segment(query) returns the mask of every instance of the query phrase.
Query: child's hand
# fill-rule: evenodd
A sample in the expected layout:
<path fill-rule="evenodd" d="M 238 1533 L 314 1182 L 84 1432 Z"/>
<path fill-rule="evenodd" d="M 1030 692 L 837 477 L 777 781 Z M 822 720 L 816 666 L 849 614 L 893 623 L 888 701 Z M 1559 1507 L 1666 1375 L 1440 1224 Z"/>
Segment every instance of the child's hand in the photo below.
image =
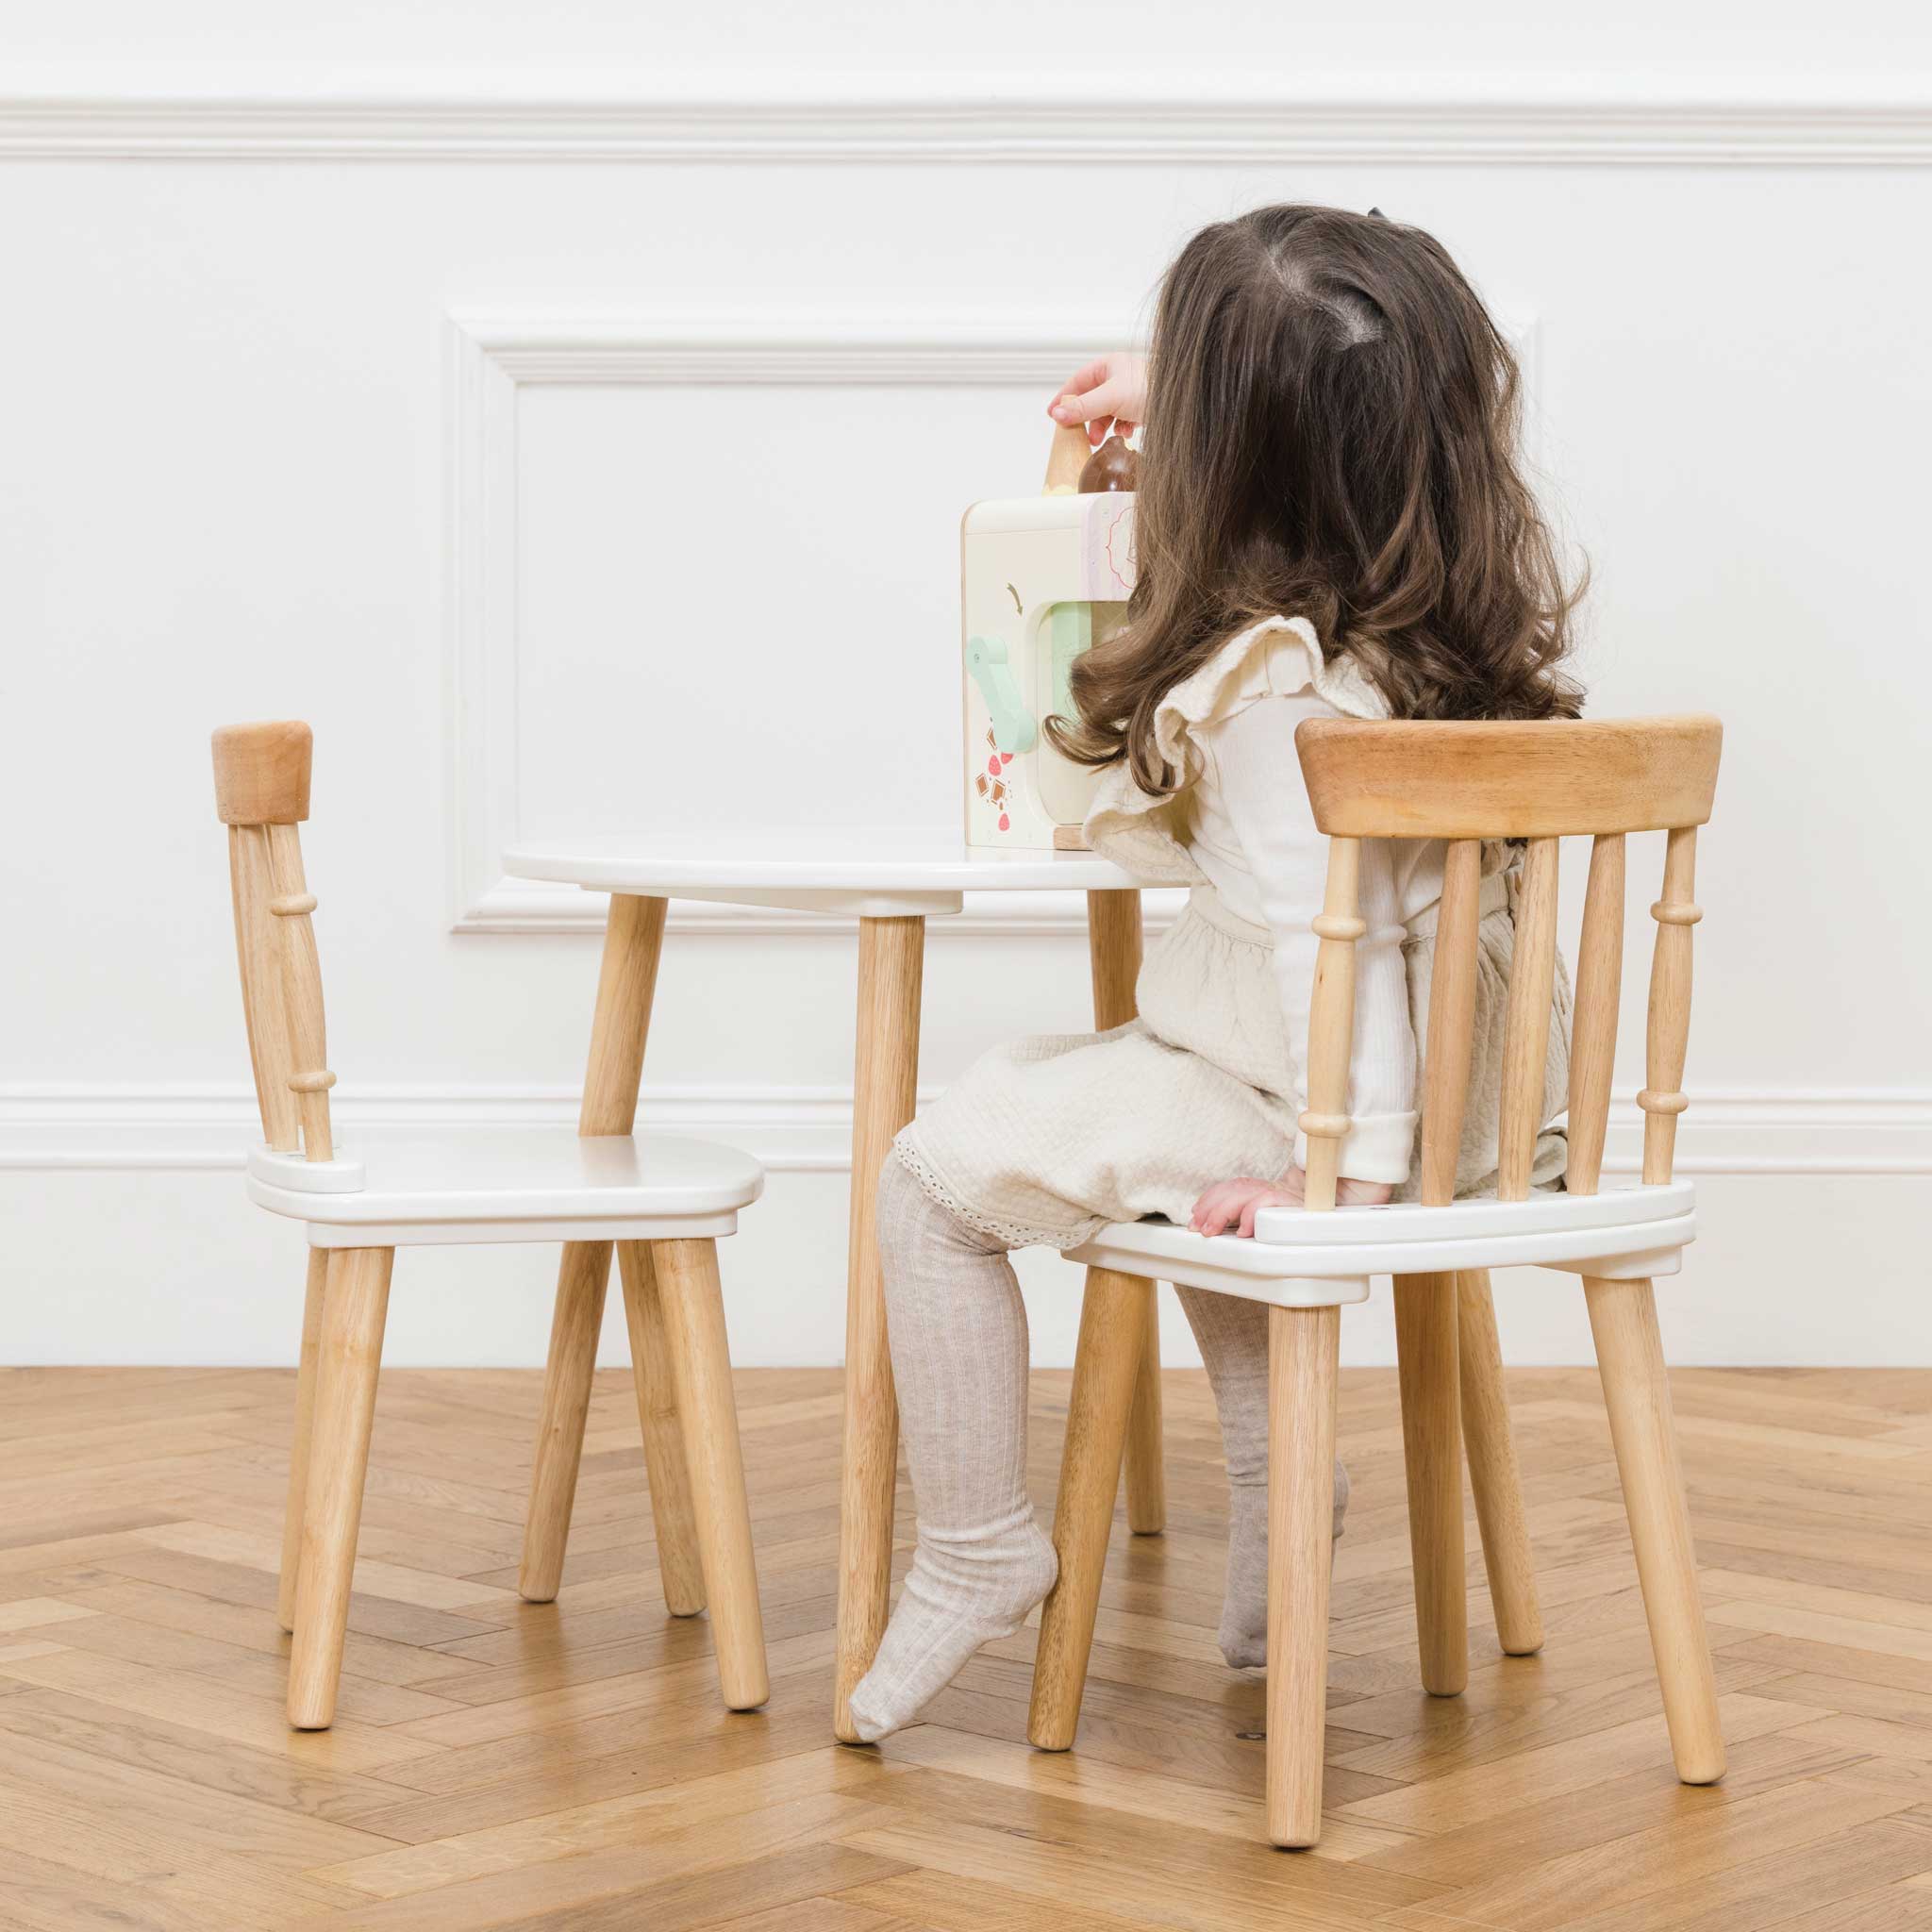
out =
<path fill-rule="evenodd" d="M 1239 1237 L 1253 1238 L 1256 1213 L 1262 1208 L 1282 1207 L 1300 1208 L 1305 1206 L 1305 1173 L 1297 1166 L 1291 1166 L 1277 1181 L 1271 1182 L 1250 1177 L 1240 1177 L 1211 1185 L 1195 1202 L 1190 1225 L 1191 1230 L 1212 1236 L 1226 1232 L 1231 1224 Z M 1337 1206 L 1383 1205 L 1392 1197 L 1391 1185 L 1343 1177 L 1337 1181 Z"/>
<path fill-rule="evenodd" d="M 1144 357 L 1122 351 L 1097 357 L 1064 383 L 1047 411 L 1061 425 L 1086 424 L 1090 443 L 1097 447 L 1110 432 L 1128 438 L 1144 420 L 1147 392 L 1147 362 Z"/>

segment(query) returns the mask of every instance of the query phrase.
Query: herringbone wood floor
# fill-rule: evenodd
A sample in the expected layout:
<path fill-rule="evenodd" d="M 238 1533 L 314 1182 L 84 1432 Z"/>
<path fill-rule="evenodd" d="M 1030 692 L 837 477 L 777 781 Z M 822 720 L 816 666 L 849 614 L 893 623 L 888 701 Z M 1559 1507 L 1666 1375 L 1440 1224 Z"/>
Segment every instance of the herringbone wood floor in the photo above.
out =
<path fill-rule="evenodd" d="M 1588 1371 L 1511 1376 L 1549 1638 L 1538 1660 L 1497 1657 L 1472 1531 L 1472 1677 L 1462 1699 L 1432 1702 L 1417 1689 L 1393 1375 L 1346 1375 L 1341 1429 L 1357 1492 L 1336 1572 L 1326 1839 L 1316 1855 L 1277 1854 L 1260 1842 L 1260 1683 L 1226 1672 L 1214 1650 L 1224 1499 L 1210 1408 L 1197 1374 L 1168 1376 L 1169 1533 L 1135 1541 L 1118 1524 L 1078 1748 L 1048 1758 L 1023 1742 L 1032 1632 L 980 1657 L 923 1724 L 874 1753 L 834 1746 L 827 1732 L 840 1396 L 835 1374 L 754 1371 L 738 1378 L 774 1682 L 765 1713 L 729 1717 L 717 1707 L 707 1624 L 663 1614 L 628 1378 L 600 1375 L 562 1599 L 524 1607 L 512 1588 L 539 1380 L 526 1373 L 391 1373 L 383 1382 L 340 1719 L 330 1735 L 290 1735 L 280 1716 L 286 1645 L 272 1618 L 291 1377 L 280 1373 L 16 1371 L 0 1377 L 0 1923 L 10 1928 L 449 1928 L 759 1927 L 761 1932 L 1110 1932 L 1125 1926 L 1789 1932 L 1932 1926 L 1932 1424 L 1924 1372 L 1681 1373 L 1674 1379 L 1732 1757 L 1723 1787 L 1691 1791 L 1673 1781 L 1600 1399 Z M 1035 1491 L 1050 1503 L 1066 1377 L 1035 1380 Z"/>

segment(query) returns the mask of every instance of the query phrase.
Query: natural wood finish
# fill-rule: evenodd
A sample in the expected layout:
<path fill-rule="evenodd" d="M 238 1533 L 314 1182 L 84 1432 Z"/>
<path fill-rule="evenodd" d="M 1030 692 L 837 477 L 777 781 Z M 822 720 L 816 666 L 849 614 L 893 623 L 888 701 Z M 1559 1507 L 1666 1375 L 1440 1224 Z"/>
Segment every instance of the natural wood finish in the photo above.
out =
<path fill-rule="evenodd" d="M 1144 1281 L 1111 1271 L 1088 1268 L 1052 1532 L 1059 1564 L 1058 1581 L 1043 1605 L 1032 1681 L 1027 1737 L 1037 1748 L 1058 1752 L 1071 1748 L 1077 1727 L 1101 1591 L 1108 1530 L 1120 1484 L 1122 1463 L 1149 1311 Z"/>
<path fill-rule="evenodd" d="M 1468 1670 L 1457 1355 L 1457 1277 L 1453 1274 L 1421 1274 L 1393 1278 L 1404 1449 L 1422 1681 L 1432 1696 L 1457 1696 L 1466 1686 Z"/>
<path fill-rule="evenodd" d="M 1091 850 L 1082 826 L 1070 824 L 1058 824 L 1054 827 L 1052 842 L 1055 851 L 1087 852 Z"/>
<path fill-rule="evenodd" d="M 633 1129 L 659 962 L 668 902 L 662 898 L 615 894 L 610 899 L 578 1130 L 587 1136 L 630 1133 Z"/>
<path fill-rule="evenodd" d="M 706 1594 L 690 1474 L 662 1294 L 650 1244 L 637 1241 L 616 1243 L 632 1358 L 632 1367 L 665 1602 L 674 1616 L 693 1617 L 705 1608 Z"/>
<path fill-rule="evenodd" d="M 893 1137 L 915 1112 L 924 923 L 921 918 L 861 918 L 859 938 L 841 1473 L 837 1672 L 834 1691 L 834 1733 L 847 1742 L 858 1740 L 849 1707 L 849 1694 L 870 1666 L 889 1617 L 898 1425 L 876 1236 L 876 1184 Z"/>
<path fill-rule="evenodd" d="M 1476 983 L 1482 848 L 1478 840 L 1454 841 L 1446 846 L 1443 891 L 1438 910 L 1424 1077 L 1420 1198 L 1424 1205 L 1446 1205 L 1454 1199 L 1472 1058 Z"/>
<path fill-rule="evenodd" d="M 296 1729 L 325 1729 L 333 1723 L 347 1623 L 393 1255 L 391 1249 L 337 1249 L 330 1254 L 318 1359 L 287 1704 L 288 1721 Z"/>
<path fill-rule="evenodd" d="M 1575 994 L 1570 1065 L 1566 1190 L 1573 1194 L 1591 1195 L 1598 1191 L 1610 1102 L 1621 995 L 1625 897 L 1625 840 L 1623 834 L 1600 835 L 1593 841 L 1575 976 Z"/>
<path fill-rule="evenodd" d="M 1340 1308 L 1332 1307 L 1270 1309 L 1269 1568 L 1267 1709 L 1266 1824 L 1270 1841 L 1285 1847 L 1311 1847 L 1320 1840 L 1322 1823 L 1338 1382 Z"/>
<path fill-rule="evenodd" d="M 1542 1122 L 1552 1010 L 1557 942 L 1558 841 L 1553 838 L 1536 838 L 1528 842 L 1515 920 L 1515 941 L 1507 997 L 1500 1105 L 1497 1197 L 1507 1202 L 1527 1199 L 1538 1138 Z"/>
<path fill-rule="evenodd" d="M 518 1585 L 519 1594 L 529 1603 L 548 1603 L 558 1593 L 574 1507 L 592 1374 L 608 1290 L 612 1246 L 608 1241 L 576 1241 L 564 1244 L 555 1302 Z"/>
<path fill-rule="evenodd" d="M 1042 489 L 1044 494 L 1071 493 L 1077 491 L 1081 473 L 1093 452 L 1085 425 L 1057 425 L 1053 433 Z"/>
<path fill-rule="evenodd" d="M 1139 1014 L 1136 992 L 1143 951 L 1141 908 L 1139 891 L 1090 891 L 1087 894 L 1093 1014 L 1096 1030 L 1107 1031 L 1131 1022 Z M 1142 1360 L 1137 1379 L 1124 1458 L 1124 1479 L 1130 1525 L 1136 1535 L 1160 1534 L 1166 1514 L 1162 1454 L 1158 1284 L 1150 1280 L 1143 1285 L 1147 1303 Z"/>
<path fill-rule="evenodd" d="M 1543 1638 L 1514 1439 L 1507 1405 L 1500 1342 L 1488 1271 L 1465 1271 L 1457 1274 L 1457 1342 L 1461 1424 L 1499 1646 L 1507 1655 L 1526 1656 L 1541 1650 Z"/>
<path fill-rule="evenodd" d="M 1401 721 L 1308 720 L 1296 728 L 1296 745 L 1318 826 L 1330 836 L 1463 839 L 1530 839 L 1692 826 L 1707 822 L 1710 813 L 1722 743 L 1722 724 L 1715 717 L 1687 716 L 1635 720 L 1456 723 Z"/>
<path fill-rule="evenodd" d="M 1710 1784 L 1724 1775 L 1724 1755 L 1711 1656 L 1705 1622 L 1652 1283 L 1584 1278 L 1584 1289 L 1677 1774 L 1686 1784 Z"/>
<path fill-rule="evenodd" d="M 565 1243 L 560 1260 L 525 1534 L 520 1590 L 529 1602 L 552 1602 L 560 1587 L 581 1455 L 585 1410 L 608 1284 L 609 1243 Z M 665 899 L 615 894 L 608 915 L 578 1130 L 583 1135 L 630 1134 L 634 1124 L 667 908 Z M 670 1574 L 681 1582 L 699 1574 L 698 1549 L 685 1531 L 690 1520 L 689 1495 L 677 1466 L 658 1467 L 664 1435 L 656 1431 L 647 1441 L 655 1523 L 677 1544 L 670 1558 Z M 634 1371 L 648 1379 L 668 1374 L 668 1368 L 639 1370 L 633 1331 Z"/>
<path fill-rule="evenodd" d="M 308 1467 L 325 1305 L 329 1250 L 312 1248 L 308 1251 L 304 1313 L 298 1364 L 290 1471 L 284 1512 L 284 1535 L 277 1601 L 277 1620 L 284 1632 L 294 1631 Z"/>
<path fill-rule="evenodd" d="M 308 724 L 294 720 L 222 726 L 213 732 L 211 743 L 218 819 L 233 826 L 297 823 L 308 818 L 313 738 Z"/>
<path fill-rule="evenodd" d="M 715 1641 L 721 1693 L 728 1709 L 748 1711 L 765 1703 L 770 1690 L 750 1520 L 714 1241 L 675 1240 L 652 1244 L 691 1478 L 696 1533 Z"/>
<path fill-rule="evenodd" d="M 318 951 L 310 915 L 318 902 L 307 890 L 297 828 L 291 824 L 271 824 L 266 827 L 275 892 L 266 908 L 281 928 L 280 951 L 284 1007 L 292 1066 L 287 1081 L 297 1101 L 305 1157 L 311 1161 L 330 1161 L 334 1156 L 328 1093 L 337 1077 L 327 1067 L 324 1000 Z"/>
<path fill-rule="evenodd" d="M 335 1729 L 322 1738 L 289 1732 L 274 1569 L 291 1369 L 0 1369 L 8 1519 L 0 1582 L 0 1920 L 28 1931 L 275 1932 L 333 1922 L 408 1932 L 712 1927 L 769 1932 L 1122 1932 L 1123 1927 L 1488 1932 L 1848 1932 L 1924 1926 L 1932 1913 L 1925 1745 L 1932 1701 L 1923 1524 L 1932 1457 L 1923 1370 L 1674 1371 L 1731 1770 L 1719 1786 L 1688 1790 L 1673 1777 L 1598 1379 L 1591 1368 L 1509 1370 L 1552 1641 L 1536 1662 L 1501 1657 L 1478 1636 L 1465 1696 L 1447 1706 L 1416 1690 L 1393 1370 L 1341 1372 L 1336 1445 L 1355 1478 L 1347 1535 L 1334 1548 L 1327 1664 L 1326 1813 L 1318 1848 L 1291 1857 L 1266 1845 L 1261 1673 L 1229 1673 L 1215 1651 L 1227 1499 L 1211 1395 L 1199 1371 L 1167 1371 L 1169 1531 L 1148 1542 L 1116 1515 L 1077 1750 L 1049 1757 L 1024 1740 L 1032 1630 L 987 1647 L 916 1725 L 867 1752 L 828 1740 L 841 1399 L 838 1371 L 742 1371 L 733 1379 L 763 1580 L 774 1695 L 761 1716 L 730 1715 L 717 1702 L 710 1625 L 663 1614 L 657 1546 L 636 1512 L 643 1464 L 631 1376 L 619 1367 L 595 1377 L 569 1593 L 558 1607 L 522 1605 L 511 1589 L 541 1375 L 532 1370 L 384 1371 Z M 1029 1490 L 1051 1507 L 1069 1376 L 1033 1376 Z"/>
<path fill-rule="evenodd" d="M 232 824 L 228 829 L 232 895 L 245 1023 L 265 1143 L 275 1151 L 293 1152 L 300 1146 L 300 1118 L 289 1079 L 292 1070 L 284 995 L 279 926 L 267 908 L 275 892 L 266 827 Z"/>
<path fill-rule="evenodd" d="M 1312 994 L 1307 1060 L 1308 1105 L 1297 1123 L 1306 1138 L 1305 1203 L 1309 1209 L 1329 1209 L 1335 1206 L 1340 1143 L 1351 1124 L 1346 1111 L 1353 1027 L 1357 942 L 1367 929 L 1357 911 L 1358 841 L 1338 837 L 1330 841 L 1323 911 L 1311 924 L 1320 941 Z"/>
<path fill-rule="evenodd" d="M 1694 900 L 1696 831 L 1689 827 L 1672 831 L 1668 837 L 1662 896 L 1651 908 L 1658 928 L 1654 950 L 1649 996 L 1645 1086 L 1638 1100 L 1645 1115 L 1642 1179 L 1646 1185 L 1667 1182 L 1672 1179 L 1677 1118 L 1689 1104 L 1682 1089 L 1690 1020 L 1692 969 L 1691 927 L 1702 916 Z"/>

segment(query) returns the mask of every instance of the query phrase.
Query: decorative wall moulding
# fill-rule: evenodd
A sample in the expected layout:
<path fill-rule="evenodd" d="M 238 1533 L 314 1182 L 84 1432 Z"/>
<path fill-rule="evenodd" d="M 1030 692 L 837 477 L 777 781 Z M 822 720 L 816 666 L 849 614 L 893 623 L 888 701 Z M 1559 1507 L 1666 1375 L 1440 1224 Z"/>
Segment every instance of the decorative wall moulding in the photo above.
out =
<path fill-rule="evenodd" d="M 0 158 L 154 160 L 436 160 L 1159 164 L 1309 164 L 1893 167 L 1932 162 L 1932 100 L 1794 87 L 1785 95 L 1668 98 L 1631 85 L 1620 91 L 1519 87 L 1348 96 L 1336 90 L 1258 98 L 1231 90 L 1164 96 L 1135 93 L 1131 80 L 1079 101 L 1016 94 L 1010 88 L 928 95 L 914 90 L 841 99 L 782 95 L 635 100 L 361 97 L 150 98 L 122 94 L 0 98 Z"/>

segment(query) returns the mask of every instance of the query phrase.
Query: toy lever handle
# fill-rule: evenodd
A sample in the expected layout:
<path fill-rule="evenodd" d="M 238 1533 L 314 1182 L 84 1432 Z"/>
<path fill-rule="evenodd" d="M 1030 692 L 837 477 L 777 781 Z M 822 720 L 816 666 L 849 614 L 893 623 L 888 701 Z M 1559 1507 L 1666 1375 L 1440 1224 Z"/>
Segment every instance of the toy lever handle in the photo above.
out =
<path fill-rule="evenodd" d="M 1071 493 L 1077 491 L 1081 472 L 1092 454 L 1086 425 L 1061 425 L 1055 428 L 1042 491 L 1047 494 Z"/>

